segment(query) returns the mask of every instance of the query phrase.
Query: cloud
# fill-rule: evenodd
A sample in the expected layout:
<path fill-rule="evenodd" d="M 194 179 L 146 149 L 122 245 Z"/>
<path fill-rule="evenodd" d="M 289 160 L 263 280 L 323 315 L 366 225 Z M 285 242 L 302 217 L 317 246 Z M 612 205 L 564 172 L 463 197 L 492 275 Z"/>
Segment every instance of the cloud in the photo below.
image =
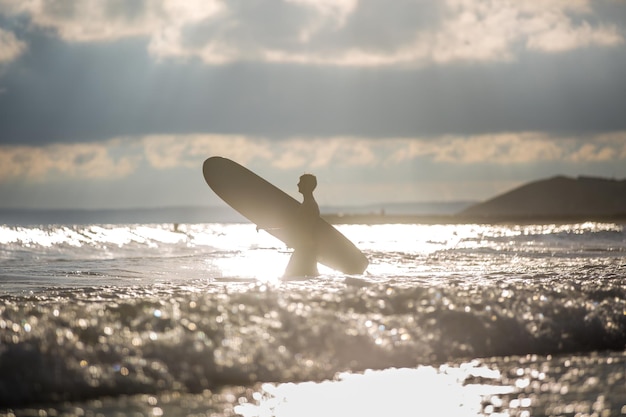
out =
<path fill-rule="evenodd" d="M 529 50 L 536 50 L 544 52 L 561 52 L 594 45 L 605 46 L 615 46 L 623 43 L 624 39 L 616 27 L 601 25 L 595 28 L 585 21 L 577 26 L 573 25 L 571 21 L 564 20 L 558 15 L 544 21 L 538 22 L 534 25 L 533 31 L 529 32 L 526 44 Z"/>
<path fill-rule="evenodd" d="M 575 162 L 587 161 L 598 162 L 608 161 L 612 159 L 616 156 L 616 149 L 606 146 L 599 146 L 595 144 L 585 144 L 575 152 L 570 155 L 570 159 Z"/>
<path fill-rule="evenodd" d="M 596 136 L 599 143 L 615 149 L 614 157 L 619 160 L 626 160 L 626 134 L 623 132 L 613 132 Z"/>
<path fill-rule="evenodd" d="M 539 131 L 559 135 L 626 130 L 624 82 L 626 67 L 626 48 L 609 51 L 586 50 L 554 56 L 524 56 L 519 62 L 502 65 L 454 65 L 406 69 L 391 67 L 362 69 L 293 65 L 268 65 L 258 62 L 209 67 L 197 61 L 185 63 L 172 60 L 157 63 L 145 52 L 146 40 L 132 40 L 111 44 L 71 44 L 37 36 L 38 41 L 31 45 L 26 59 L 21 59 L 3 72 L 0 87 L 6 89 L 0 96 L 0 143 L 25 144 L 96 141 L 111 138 L 165 133 L 176 134 L 214 133 L 273 138 L 352 136 L 357 137 L 441 137 L 446 134 L 471 135 L 486 133 Z"/>
<path fill-rule="evenodd" d="M 256 159 L 271 159 L 273 155 L 270 148 L 270 142 L 263 139 L 251 139 L 243 136 L 229 135 L 150 135 L 140 139 L 145 157 L 152 167 L 159 169 L 166 169 L 178 167 L 197 168 L 203 160 L 212 155 L 218 155 L 230 158 L 243 164 L 247 164 Z"/>
<path fill-rule="evenodd" d="M 530 164 L 561 161 L 562 162 L 589 163 L 617 160 L 626 160 L 626 132 L 615 132 L 611 134 L 599 135 L 584 139 L 556 137 L 537 132 L 524 132 L 520 133 L 508 133 L 467 136 L 446 136 L 436 140 L 404 140 L 397 143 L 398 149 L 391 155 L 390 160 L 399 162 L 419 157 L 431 159 L 436 162 L 456 164 L 482 164 L 486 163 L 499 165 L 520 164 Z"/>
<path fill-rule="evenodd" d="M 213 16 L 197 24 L 200 29 L 188 33 L 195 33 L 194 42 L 185 42 L 184 32 L 173 32 L 169 38 L 152 39 L 151 52 L 160 56 L 198 56 L 210 63 L 249 59 L 276 62 L 349 66 L 372 66 L 401 64 L 416 65 L 465 61 L 500 61 L 513 59 L 523 50 L 546 53 L 561 52 L 591 46 L 609 47 L 622 44 L 625 40 L 615 25 L 601 22 L 593 25 L 586 20 L 576 23 L 583 16 L 596 17 L 588 1 L 566 2 L 556 0 L 545 2 L 498 0 L 482 1 L 470 0 L 448 0 L 441 9 L 426 2 L 418 2 L 418 7 L 385 2 L 339 2 L 343 7 L 323 7 L 330 2 L 308 0 L 291 3 L 310 6 L 306 14 L 280 2 L 266 3 L 289 22 L 297 21 L 297 25 L 280 23 L 266 36 L 265 21 L 257 17 L 244 5 L 229 9 L 225 14 Z M 388 22 L 381 18 L 377 26 L 367 25 L 364 16 L 377 15 L 384 8 L 398 8 L 396 13 Z M 419 26 L 409 19 L 401 19 L 403 11 L 435 17 L 435 23 L 423 23 Z M 365 26 L 369 26 L 375 34 L 363 35 Z"/>
<path fill-rule="evenodd" d="M 0 11 L 10 15 L 27 14 L 34 25 L 54 30 L 63 39 L 70 42 L 110 41 L 130 37 L 142 36 L 149 40 L 148 50 L 157 58 L 197 57 L 210 64 L 219 64 L 236 61 L 265 61 L 347 66 L 422 65 L 433 63 L 503 61 L 515 59 L 523 51 L 555 53 L 593 46 L 608 47 L 624 44 L 624 38 L 619 29 L 596 11 L 591 0 L 545 0 L 447 0 L 443 2 L 387 2 L 380 0 L 330 0 L 190 1 L 180 2 L 173 0 L 120 2 L 116 0 L 96 0 L 53 2 L 41 0 L 0 0 Z"/>
<path fill-rule="evenodd" d="M 564 152 L 561 144 L 543 134 L 529 133 L 514 134 L 510 133 L 492 134 L 467 137 L 452 137 L 444 139 L 444 145 L 439 147 L 434 155 L 434 159 L 441 162 L 473 164 L 477 163 L 516 164 L 558 160 L 563 157 Z"/>
<path fill-rule="evenodd" d="M 115 139 L 100 143 L 56 144 L 40 147 L 32 146 L 0 146 L 0 182 L 23 180 L 30 182 L 42 182 L 64 178 L 103 179 L 106 180 L 126 177 L 136 169 L 138 160 L 133 151 L 134 145 Z M 119 155 L 120 150 L 123 154 Z"/>
<path fill-rule="evenodd" d="M 0 65 L 3 64 L 9 63 L 17 58 L 26 51 L 27 47 L 26 43 L 16 38 L 14 33 L 4 30 L 0 27 Z"/>
<path fill-rule="evenodd" d="M 346 167 L 359 167 L 377 164 L 377 157 L 375 153 L 377 149 L 376 140 L 359 139 L 347 137 L 332 137 L 330 138 L 295 138 L 279 142 L 273 145 L 273 153 L 276 157 L 271 162 L 272 166 L 281 169 L 293 169 L 297 168 L 313 170 L 334 165 Z"/>
<path fill-rule="evenodd" d="M 624 40 L 615 26 L 600 24 L 593 26 L 584 20 L 579 24 L 574 23 L 579 16 L 594 15 L 590 2 L 582 0 L 568 2 L 560 0 L 529 1 L 492 0 L 486 1 L 448 0 L 450 12 L 437 36 L 433 55 L 435 60 L 443 62 L 451 60 L 494 60 L 511 59 L 519 46 L 542 52 L 562 52 L 592 45 L 603 46 L 612 46 L 621 44 Z"/>
<path fill-rule="evenodd" d="M 126 178 L 131 175 L 143 164 L 160 171 L 181 168 L 197 170 L 205 158 L 215 155 L 227 157 L 247 166 L 268 166 L 281 171 L 291 170 L 312 171 L 327 169 L 339 169 L 394 170 L 397 166 L 418 160 L 455 167 L 487 164 L 501 166 L 566 162 L 581 164 L 626 161 L 626 132 L 618 132 L 586 138 L 555 138 L 539 133 L 528 132 L 520 134 L 509 133 L 460 137 L 447 136 L 434 139 L 406 138 L 374 139 L 349 137 L 307 138 L 295 138 L 277 141 L 261 138 L 232 135 L 154 135 L 142 137 L 117 138 L 98 143 L 58 144 L 43 146 L 0 146 L 0 183 L 18 179 L 42 182 L 49 178 L 80 178 L 102 180 Z"/>
<path fill-rule="evenodd" d="M 626 160 L 626 132 L 613 132 L 610 133 L 598 135 L 589 143 L 583 143 L 579 148 L 574 148 L 568 156 L 568 160 L 575 162 L 597 162 L 620 161 Z"/>
<path fill-rule="evenodd" d="M 295 138 L 279 141 L 263 138 L 232 135 L 150 135 L 140 139 L 146 159 L 153 168 L 166 169 L 178 167 L 197 168 L 206 157 L 213 155 L 218 155 L 233 159 L 244 165 L 260 161 L 280 170 L 301 169 L 311 169 L 330 166 L 335 163 L 350 166 L 364 166 L 376 162 L 374 151 L 376 141 L 341 138 L 325 138 L 309 139 Z"/>
<path fill-rule="evenodd" d="M 192 0 L 181 2 L 174 0 L 148 1 L 140 0 L 125 2 L 114 0 L 55 1 L 39 0 L 0 0 L 0 13 L 11 15 L 28 15 L 33 24 L 40 27 L 54 30 L 62 39 L 72 42 L 95 42 L 112 41 L 129 37 L 142 36 L 159 37 L 160 33 L 178 29 L 183 25 L 192 24 L 219 12 L 221 4 L 218 0 Z"/>
<path fill-rule="evenodd" d="M 626 131 L 583 138 L 552 137 L 539 133 L 462 136 L 444 136 L 436 138 L 398 138 L 380 139 L 353 137 L 290 138 L 282 140 L 234 135 L 161 135 L 120 137 L 97 143 L 58 144 L 43 146 L 0 145 L 0 192 L 3 196 L 0 207 L 60 207 L 93 208 L 216 204 L 218 200 L 207 188 L 201 176 L 201 164 L 208 156 L 223 155 L 241 163 L 295 197 L 297 177 L 304 172 L 316 173 L 320 185 L 317 195 L 320 204 L 333 205 L 375 204 L 394 201 L 419 201 L 472 200 L 486 198 L 531 180 L 554 175 L 591 175 L 626 178 Z"/>

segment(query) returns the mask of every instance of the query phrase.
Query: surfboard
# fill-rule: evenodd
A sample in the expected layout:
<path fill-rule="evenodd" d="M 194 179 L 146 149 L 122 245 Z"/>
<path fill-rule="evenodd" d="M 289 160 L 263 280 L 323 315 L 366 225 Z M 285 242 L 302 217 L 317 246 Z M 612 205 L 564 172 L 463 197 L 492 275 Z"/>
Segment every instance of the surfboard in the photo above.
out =
<path fill-rule="evenodd" d="M 203 165 L 203 173 L 205 180 L 211 189 L 224 201 L 246 218 L 283 242 L 290 247 L 294 247 L 296 236 L 297 213 L 300 203 L 292 197 L 245 167 L 227 158 L 216 156 L 207 159 Z M 317 260 L 324 265 L 347 274 L 362 274 L 368 266 L 368 261 L 365 255 L 348 239 L 330 224 L 320 217 L 317 221 L 316 227 L 318 243 Z"/>

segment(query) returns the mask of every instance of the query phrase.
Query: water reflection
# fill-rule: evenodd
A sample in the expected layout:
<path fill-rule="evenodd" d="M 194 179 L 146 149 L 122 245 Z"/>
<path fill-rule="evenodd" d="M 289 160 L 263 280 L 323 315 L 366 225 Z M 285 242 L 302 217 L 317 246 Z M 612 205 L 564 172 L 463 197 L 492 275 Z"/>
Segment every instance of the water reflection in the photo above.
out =
<path fill-rule="evenodd" d="M 262 390 L 252 395 L 257 404 L 249 403 L 239 404 L 234 411 L 244 417 L 323 416 L 409 416 L 421 415 L 458 416 L 456 417 L 483 415 L 487 407 L 494 411 L 496 406 L 502 402 L 497 395 L 509 394 L 515 391 L 515 387 L 498 385 L 501 376 L 500 372 L 474 362 L 453 366 L 446 365 L 436 368 L 429 366 L 421 366 L 415 369 L 388 369 L 380 371 L 367 371 L 362 374 L 341 373 L 334 381 L 275 384 L 262 384 Z"/>

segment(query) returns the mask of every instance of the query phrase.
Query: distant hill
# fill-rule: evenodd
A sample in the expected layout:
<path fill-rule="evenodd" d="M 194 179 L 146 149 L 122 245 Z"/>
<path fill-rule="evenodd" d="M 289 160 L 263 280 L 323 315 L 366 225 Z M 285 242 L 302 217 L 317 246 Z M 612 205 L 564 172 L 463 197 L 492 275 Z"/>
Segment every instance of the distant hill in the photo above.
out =
<path fill-rule="evenodd" d="M 477 218 L 515 219 L 548 218 L 597 218 L 626 217 L 626 180 L 617 180 L 589 177 L 582 177 L 574 178 L 561 176 L 532 182 L 483 202 L 471 206 L 460 212 L 458 216 Z"/>

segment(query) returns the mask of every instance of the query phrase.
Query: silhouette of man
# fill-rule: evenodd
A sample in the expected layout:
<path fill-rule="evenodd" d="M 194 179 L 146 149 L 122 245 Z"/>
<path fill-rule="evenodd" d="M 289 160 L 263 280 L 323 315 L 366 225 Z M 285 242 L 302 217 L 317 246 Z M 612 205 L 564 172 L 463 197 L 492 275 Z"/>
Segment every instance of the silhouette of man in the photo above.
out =
<path fill-rule="evenodd" d="M 317 185 L 317 181 L 315 176 L 310 174 L 305 174 L 300 177 L 298 185 L 298 190 L 303 196 L 303 201 L 297 212 L 297 235 L 293 253 L 288 264 L 284 275 L 285 277 L 306 276 L 318 276 L 317 261 L 317 247 L 316 224 L 320 214 L 319 207 L 313 196 L 313 192 Z"/>

